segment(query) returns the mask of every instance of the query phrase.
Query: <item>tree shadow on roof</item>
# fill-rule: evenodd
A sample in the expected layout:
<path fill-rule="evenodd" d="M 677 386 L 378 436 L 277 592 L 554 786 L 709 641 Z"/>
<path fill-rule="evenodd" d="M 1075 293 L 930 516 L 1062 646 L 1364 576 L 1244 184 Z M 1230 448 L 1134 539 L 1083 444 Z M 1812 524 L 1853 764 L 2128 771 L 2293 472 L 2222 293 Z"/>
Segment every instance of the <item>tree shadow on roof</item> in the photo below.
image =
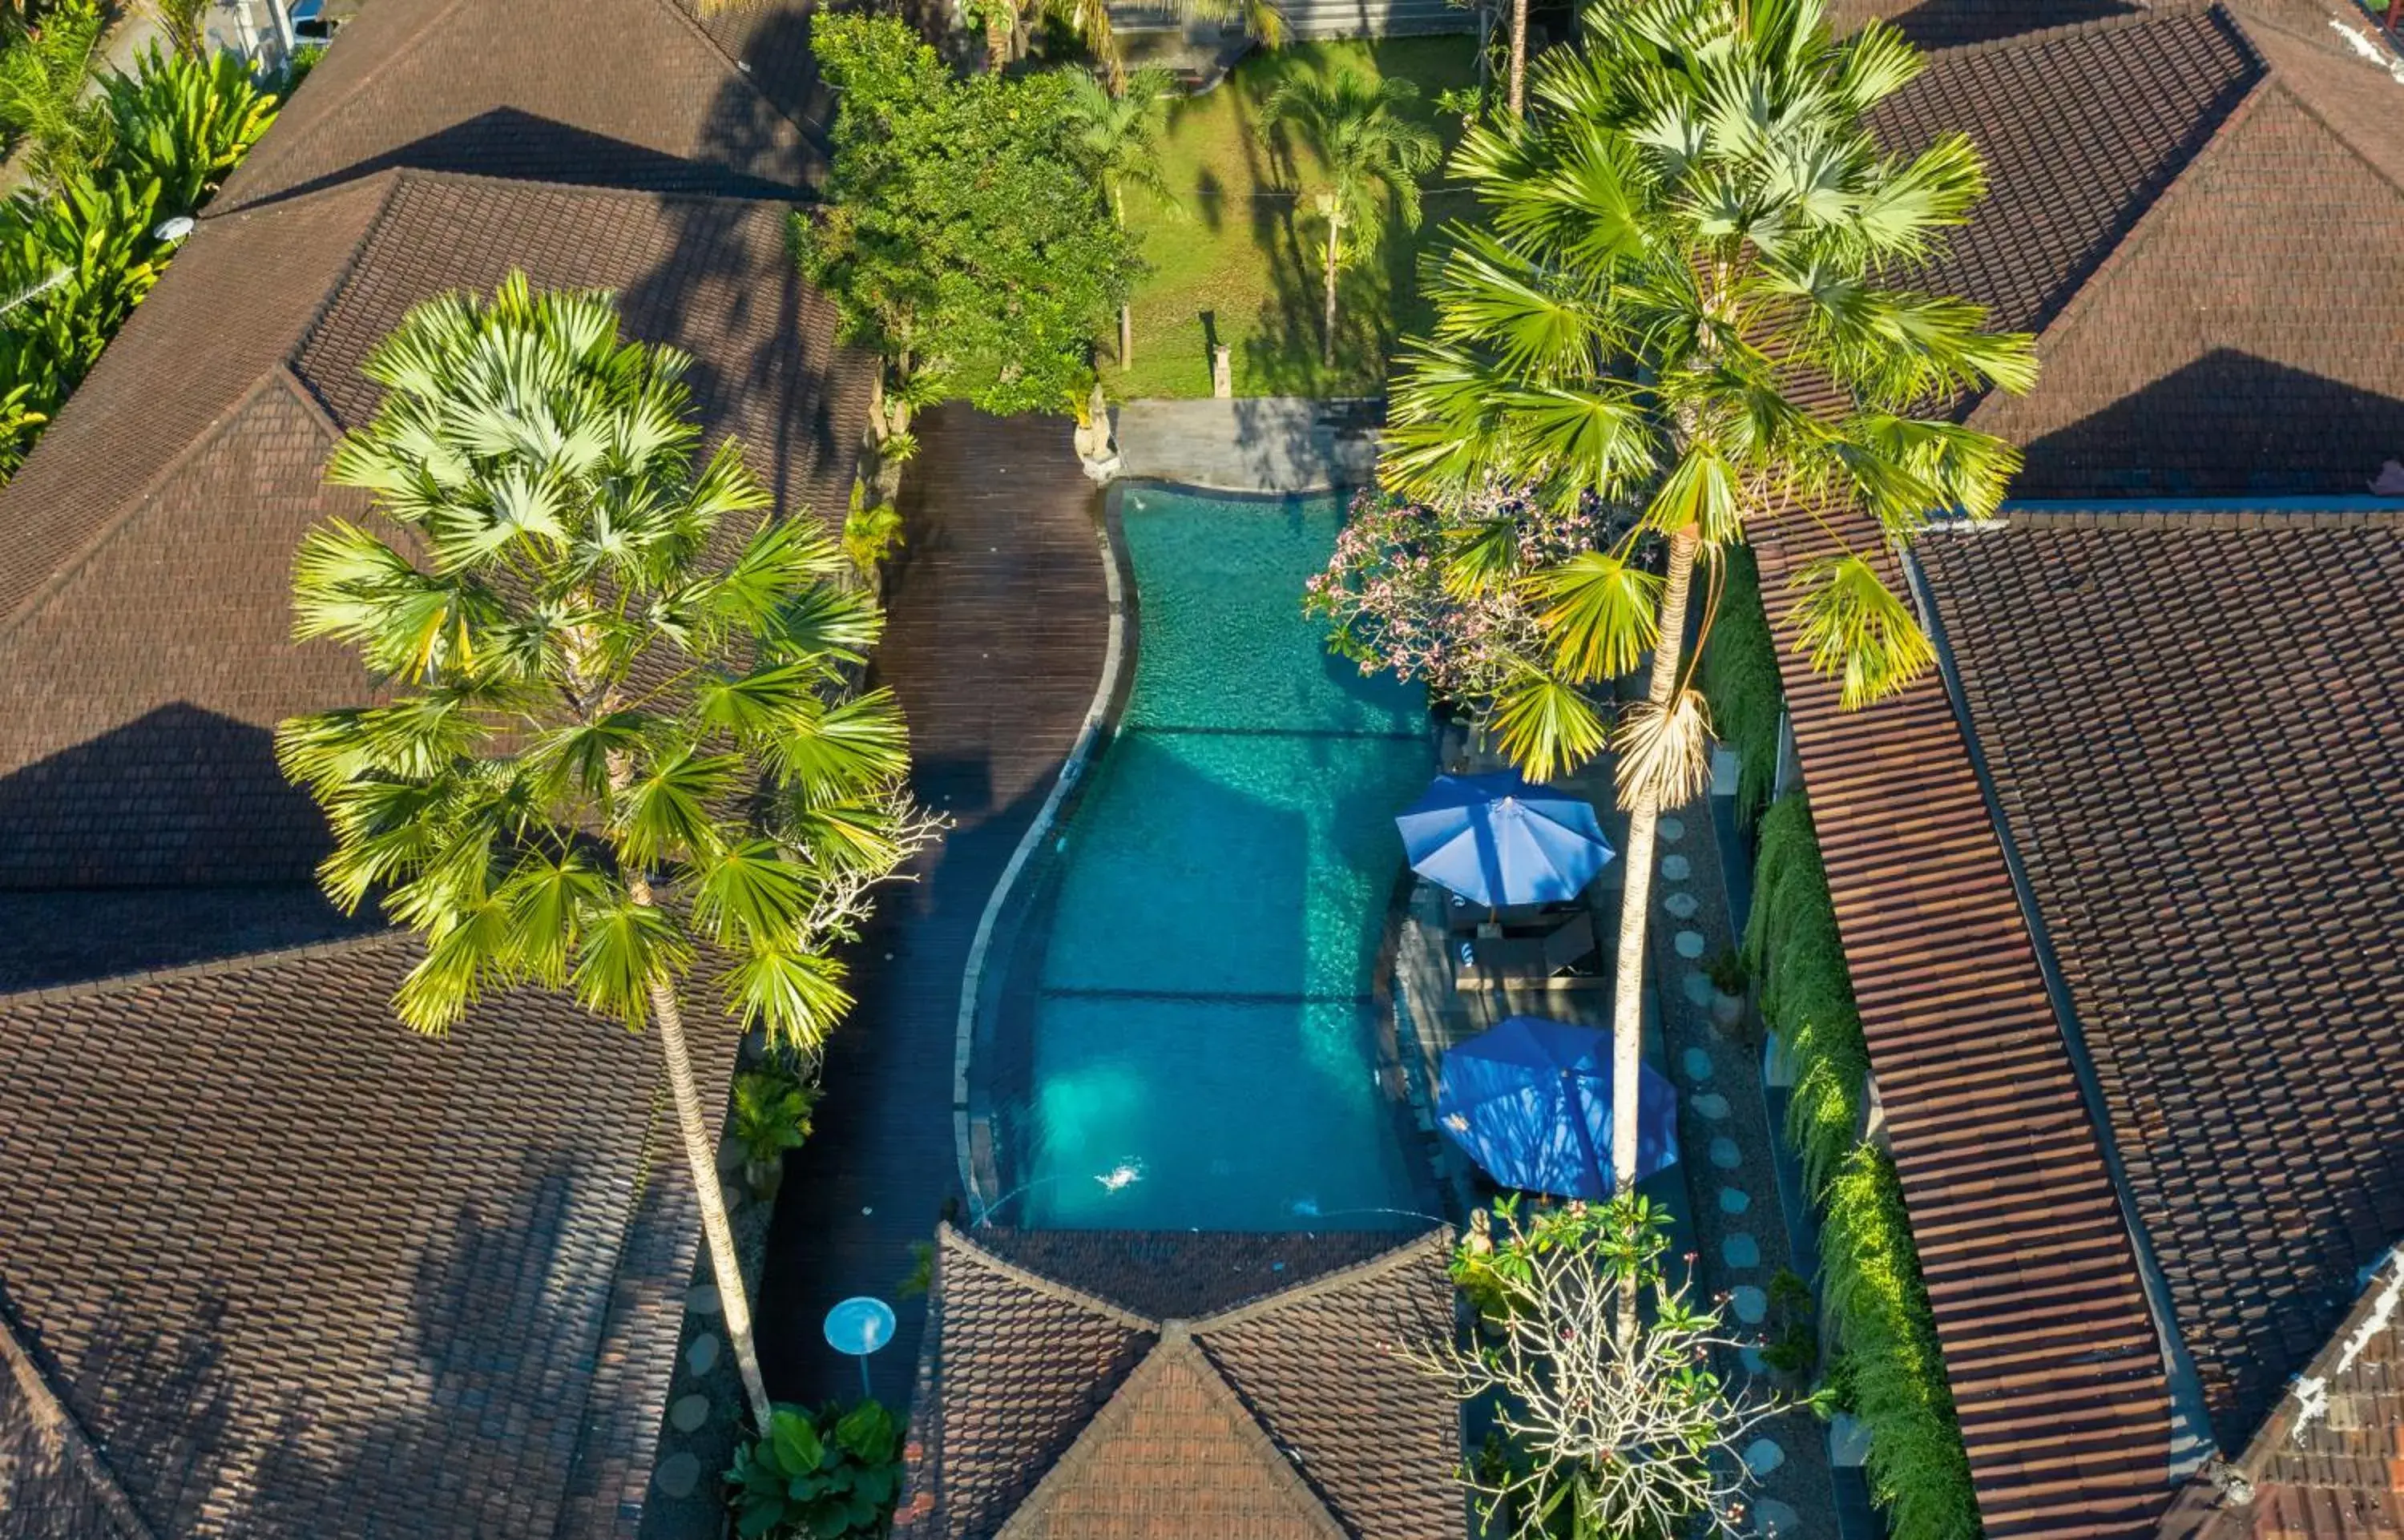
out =
<path fill-rule="evenodd" d="M 2089 417 L 2028 442 L 2013 495 L 2026 498 L 2364 495 L 2385 459 L 2404 457 L 2404 401 L 2234 350 L 2220 347 Z"/>

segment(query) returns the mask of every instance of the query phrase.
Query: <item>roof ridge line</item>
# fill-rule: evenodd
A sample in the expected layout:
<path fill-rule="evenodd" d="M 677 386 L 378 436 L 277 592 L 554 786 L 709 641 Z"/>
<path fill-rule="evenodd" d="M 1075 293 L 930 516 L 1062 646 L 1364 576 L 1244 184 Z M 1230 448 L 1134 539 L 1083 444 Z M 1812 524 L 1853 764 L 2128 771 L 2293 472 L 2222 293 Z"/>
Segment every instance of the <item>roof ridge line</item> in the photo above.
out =
<path fill-rule="evenodd" d="M 109 544 L 168 481 L 189 465 L 195 455 L 228 429 L 274 383 L 278 366 L 272 365 L 241 392 L 234 401 L 132 492 L 63 561 L 0 620 L 0 641 L 6 641 Z"/>
<path fill-rule="evenodd" d="M 307 384 L 296 367 L 358 273 L 365 254 L 393 217 L 393 210 L 412 175 L 408 167 L 390 167 L 366 177 L 335 186 L 364 187 L 376 176 L 389 176 L 377 206 L 290 343 L 279 357 L 279 364 Z M 319 408 L 328 422 L 333 422 L 331 412 Z M 308 386 L 308 393 L 314 399 L 314 386 Z"/>
<path fill-rule="evenodd" d="M 2338 144 L 2343 153 L 2400 197 L 2404 197 L 2404 182 L 2392 175 L 2360 149 L 2350 135 L 2333 122 L 2289 82 L 2287 71 L 2266 65 L 2267 77 L 2311 120 Z"/>
<path fill-rule="evenodd" d="M 1923 49 L 1922 56 L 1929 66 L 1955 60 L 1984 57 L 2087 36 L 2136 29 L 2149 24 L 2229 9 L 2223 0 L 2167 0 L 2164 4 L 2147 6 L 2134 10 L 2048 26 L 1970 42 Z"/>
<path fill-rule="evenodd" d="M 971 1236 L 946 1220 L 938 1223 L 938 1244 L 949 1246 L 993 1272 L 1045 1296 L 1071 1304 L 1137 1332 L 1160 1335 L 1164 1330 L 1164 1323 L 1138 1314 L 1090 1293 L 1080 1290 L 1000 1257 L 975 1242 Z"/>
<path fill-rule="evenodd" d="M 50 1384 L 30 1349 L 19 1336 L 7 1310 L 0 1308 L 0 1358 L 5 1358 L 21 1394 L 33 1409 L 35 1423 L 55 1436 L 119 1531 L 141 1540 L 157 1540 L 155 1535 L 115 1477 L 113 1469 Z"/>
<path fill-rule="evenodd" d="M 790 124 L 808 145 L 822 149 L 827 146 L 811 128 L 785 109 L 759 85 L 749 65 L 724 48 L 678 0 L 650 0 L 654 4 L 670 12 L 688 29 L 707 51 L 723 63 L 729 73 L 736 77 L 756 99 L 776 116 Z M 742 0 L 730 0 L 730 9 Z"/>
<path fill-rule="evenodd" d="M 487 173 L 420 166 L 392 166 L 382 169 L 410 182 L 454 183 L 497 189 L 525 189 L 605 200 L 637 200 L 647 203 L 682 203 L 724 205 L 735 209 L 754 211 L 763 208 L 788 210 L 799 207 L 801 203 L 779 196 L 751 195 L 691 188 L 662 189 L 499 175 Z"/>
<path fill-rule="evenodd" d="M 998 1530 L 994 1540 L 1018 1540 L 1030 1534 L 1076 1474 L 1097 1458 L 1102 1438 L 1131 1417 L 1136 1393 L 1159 1379 L 1173 1362 L 1192 1365 L 1206 1393 L 1233 1425 L 1237 1436 L 1261 1462 L 1275 1486 L 1294 1505 L 1303 1520 L 1326 1540 L 1352 1540 L 1325 1501 L 1197 1343 L 1186 1323 L 1166 1322 L 1160 1337 Z"/>
<path fill-rule="evenodd" d="M 63 985 L 44 987 L 0 993 L 0 1011 L 21 1005 L 78 1000 L 189 979 L 237 974 L 259 968 L 294 960 L 384 950 L 413 938 L 412 931 L 396 927 L 369 934 L 267 950 L 244 952 L 224 958 L 165 968 L 140 970 Z"/>
<path fill-rule="evenodd" d="M 1391 1272 L 1426 1251 L 1448 1249 L 1453 1236 L 1449 1225 L 1440 1224 L 1375 1255 L 1193 1321 L 1190 1328 L 1196 1336 L 1242 1325 L 1296 1304 L 1313 1300 L 1362 1281 Z"/>

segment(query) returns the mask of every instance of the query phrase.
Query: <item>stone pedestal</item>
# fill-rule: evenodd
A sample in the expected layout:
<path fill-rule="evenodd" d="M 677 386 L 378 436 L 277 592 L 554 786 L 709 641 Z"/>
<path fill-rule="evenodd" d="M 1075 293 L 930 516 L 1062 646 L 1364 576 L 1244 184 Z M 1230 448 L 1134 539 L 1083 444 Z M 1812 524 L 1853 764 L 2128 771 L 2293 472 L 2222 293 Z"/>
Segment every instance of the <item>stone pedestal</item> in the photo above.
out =
<path fill-rule="evenodd" d="M 1232 349 L 1230 344 L 1220 343 L 1213 346 L 1211 356 L 1212 387 L 1214 399 L 1232 399 Z"/>

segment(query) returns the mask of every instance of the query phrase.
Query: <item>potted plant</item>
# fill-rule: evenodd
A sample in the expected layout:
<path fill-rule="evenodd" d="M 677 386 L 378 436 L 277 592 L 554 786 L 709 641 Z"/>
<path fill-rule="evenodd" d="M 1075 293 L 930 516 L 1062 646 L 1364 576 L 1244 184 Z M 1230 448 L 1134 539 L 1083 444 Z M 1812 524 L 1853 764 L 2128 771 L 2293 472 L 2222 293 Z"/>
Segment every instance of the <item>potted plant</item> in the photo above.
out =
<path fill-rule="evenodd" d="M 775 1067 L 747 1071 L 735 1077 L 734 1102 L 734 1132 L 744 1155 L 745 1178 L 754 1197 L 763 1201 L 774 1197 L 781 1183 L 784 1154 L 802 1145 L 808 1137 L 818 1091 Z"/>
<path fill-rule="evenodd" d="M 1743 1020 L 1747 1006 L 1747 992 L 1750 981 L 1749 971 L 1741 954 L 1733 947 L 1724 948 L 1705 962 L 1704 970 L 1714 990 L 1711 1010 L 1712 1019 L 1715 1026 L 1725 1029 L 1735 1027 Z"/>

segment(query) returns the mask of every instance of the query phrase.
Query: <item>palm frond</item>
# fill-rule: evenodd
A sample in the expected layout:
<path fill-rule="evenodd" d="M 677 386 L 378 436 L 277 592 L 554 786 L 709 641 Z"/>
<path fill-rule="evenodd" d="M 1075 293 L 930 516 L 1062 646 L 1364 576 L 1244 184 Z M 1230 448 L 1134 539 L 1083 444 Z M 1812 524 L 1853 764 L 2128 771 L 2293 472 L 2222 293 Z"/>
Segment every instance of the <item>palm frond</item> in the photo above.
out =
<path fill-rule="evenodd" d="M 1806 656 L 1816 672 L 1840 680 L 1840 707 L 1855 710 L 1905 688 L 1924 675 L 1935 660 L 1934 647 L 1911 612 L 1862 557 L 1848 553 L 1819 558 L 1800 569 L 1791 582 L 1797 596 L 1787 617 L 1796 635 L 1796 650 Z"/>

